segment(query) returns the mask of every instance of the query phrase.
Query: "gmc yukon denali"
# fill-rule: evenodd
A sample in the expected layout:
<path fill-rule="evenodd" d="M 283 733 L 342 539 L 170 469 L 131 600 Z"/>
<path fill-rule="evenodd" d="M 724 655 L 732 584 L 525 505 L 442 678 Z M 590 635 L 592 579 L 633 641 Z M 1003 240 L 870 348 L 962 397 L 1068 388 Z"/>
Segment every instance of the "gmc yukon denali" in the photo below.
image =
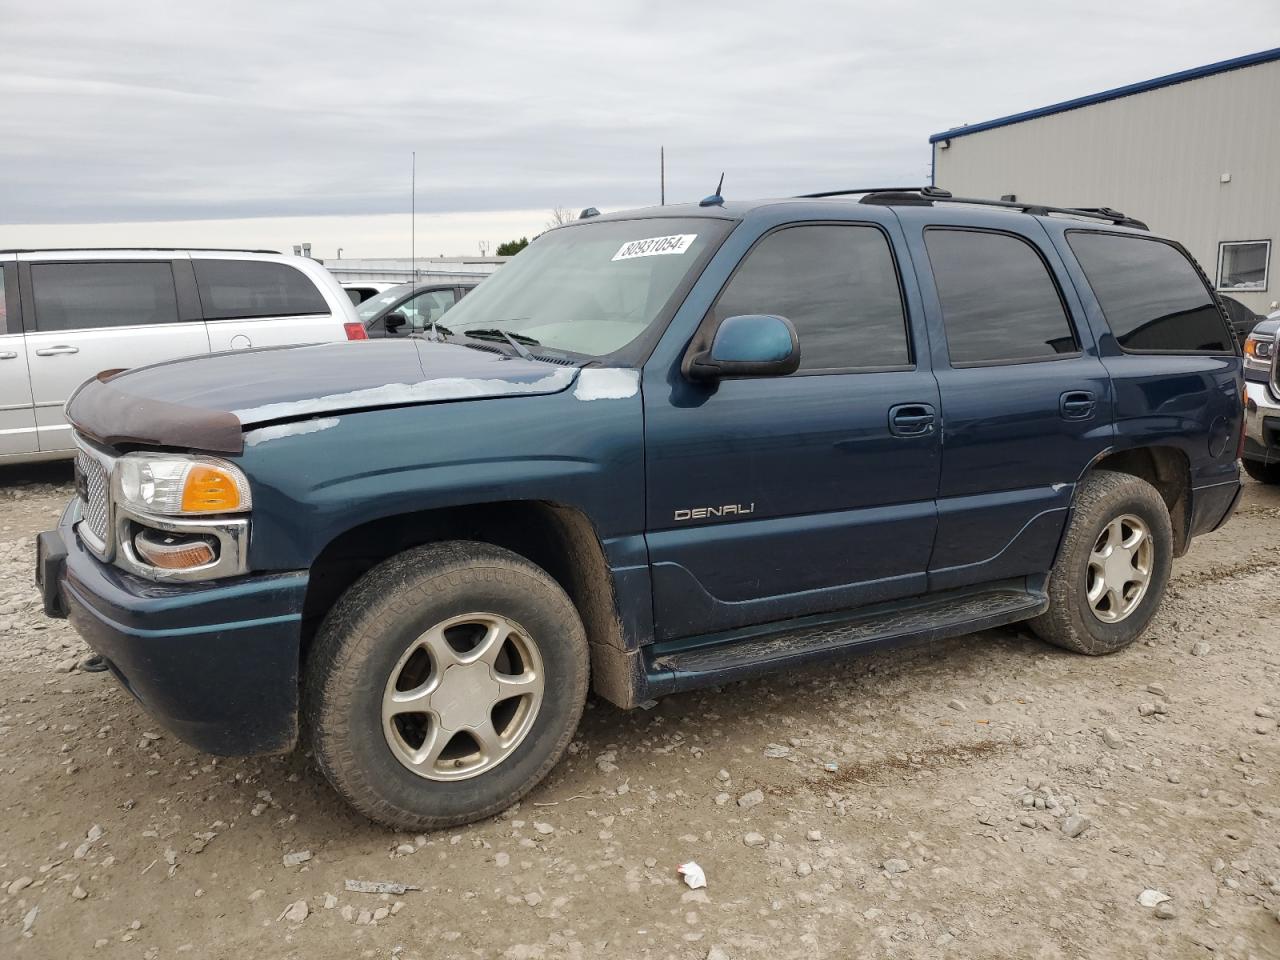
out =
<path fill-rule="evenodd" d="M 397 339 L 246 351 L 160 364 L 92 378 L 70 399 L 78 492 L 56 529 L 38 537 L 38 579 L 48 614 L 67 617 L 124 686 L 176 734 L 210 753 L 288 752 L 304 733 L 319 765 L 341 796 L 371 818 L 401 828 L 438 828 L 494 814 L 519 799 L 552 769 L 574 735 L 588 691 L 619 706 L 896 643 L 930 641 L 1024 620 L 1048 643 L 1091 656 L 1119 651 L 1144 633 L 1163 599 L 1173 558 L 1228 519 L 1238 498 L 1244 400 L 1241 357 L 1219 303 L 1185 249 L 1120 213 L 961 199 L 935 188 L 739 203 L 712 196 L 698 204 L 588 217 L 545 234 L 420 335 Z"/>

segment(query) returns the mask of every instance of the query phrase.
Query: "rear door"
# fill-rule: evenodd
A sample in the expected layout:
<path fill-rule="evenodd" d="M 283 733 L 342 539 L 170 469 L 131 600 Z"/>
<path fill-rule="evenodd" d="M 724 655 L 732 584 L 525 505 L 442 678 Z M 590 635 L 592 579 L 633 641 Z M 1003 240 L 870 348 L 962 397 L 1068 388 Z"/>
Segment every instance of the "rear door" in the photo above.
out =
<path fill-rule="evenodd" d="M 175 262 L 168 259 L 55 260 L 19 259 L 19 276 L 23 295 L 26 357 L 29 366 L 39 450 L 64 451 L 74 446 L 62 407 L 78 385 L 102 371 L 128 368 L 209 352 L 209 340 L 195 306 L 179 293 L 175 280 Z"/>
<path fill-rule="evenodd" d="M 1051 566 L 1076 482 L 1092 460 L 1109 446 L 1113 432 L 1111 384 L 1060 258 L 1037 219 L 1028 215 L 905 208 L 898 212 L 907 225 L 924 297 L 930 305 L 930 338 L 943 415 L 937 539 L 928 568 L 931 591 L 1042 572 Z"/>
<path fill-rule="evenodd" d="M 29 374 L 22 327 L 15 256 L 0 254 L 0 458 L 35 452 L 38 448 Z"/>
<path fill-rule="evenodd" d="M 297 266 L 276 260 L 196 255 L 192 259 L 199 298 L 207 325 L 211 349 L 216 352 L 231 349 L 326 342 L 345 338 L 342 323 L 356 319 L 348 296 L 334 283 L 334 295 L 341 303 L 331 302 L 309 273 Z"/>

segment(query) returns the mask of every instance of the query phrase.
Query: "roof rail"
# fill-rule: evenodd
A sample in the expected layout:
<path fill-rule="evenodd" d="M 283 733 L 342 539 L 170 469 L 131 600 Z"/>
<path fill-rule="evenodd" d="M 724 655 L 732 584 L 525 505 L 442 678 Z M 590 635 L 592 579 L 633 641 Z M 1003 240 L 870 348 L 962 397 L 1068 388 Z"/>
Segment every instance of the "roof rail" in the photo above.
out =
<path fill-rule="evenodd" d="M 107 252 L 125 252 L 129 251 L 150 252 L 170 252 L 187 251 L 225 253 L 281 254 L 279 250 L 240 248 L 211 248 L 196 246 L 177 246 L 155 247 L 131 246 L 108 247 L 80 246 L 59 248 L 47 247 L 0 249 L 1 254 L 80 252 L 100 251 Z"/>
<path fill-rule="evenodd" d="M 923 189 L 919 187 L 873 187 L 869 188 L 846 189 L 820 192 L 798 195 L 797 199 L 817 199 L 849 195 L 888 192 L 908 192 Z"/>
<path fill-rule="evenodd" d="M 1059 214 L 1107 221 L 1116 225 L 1145 230 L 1149 229 L 1147 224 L 1111 208 L 1104 207 L 1088 208 L 1061 207 L 1041 204 L 977 198 L 955 197 L 948 191 L 937 187 L 928 186 L 901 190 L 869 191 L 860 199 L 859 203 L 885 205 L 932 205 L 936 201 L 952 203 L 981 205 L 1015 210 L 1037 216 Z"/>

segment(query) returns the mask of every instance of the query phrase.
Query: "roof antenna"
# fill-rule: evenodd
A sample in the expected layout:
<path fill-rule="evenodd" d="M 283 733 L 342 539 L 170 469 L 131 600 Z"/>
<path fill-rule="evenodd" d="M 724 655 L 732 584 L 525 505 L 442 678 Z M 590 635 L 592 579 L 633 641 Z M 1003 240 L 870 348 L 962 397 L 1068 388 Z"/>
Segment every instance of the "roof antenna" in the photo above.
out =
<path fill-rule="evenodd" d="M 705 207 L 712 206 L 722 206 L 725 200 L 721 194 L 724 178 L 724 174 L 722 171 L 715 193 L 702 199 L 698 205 Z"/>

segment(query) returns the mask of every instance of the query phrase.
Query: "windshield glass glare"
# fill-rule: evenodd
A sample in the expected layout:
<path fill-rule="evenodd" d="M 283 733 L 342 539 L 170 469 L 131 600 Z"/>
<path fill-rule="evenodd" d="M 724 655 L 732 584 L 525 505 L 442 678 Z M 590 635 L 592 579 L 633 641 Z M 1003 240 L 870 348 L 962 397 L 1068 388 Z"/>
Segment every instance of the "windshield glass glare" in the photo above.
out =
<path fill-rule="evenodd" d="M 414 285 L 407 283 L 391 287 L 359 304 L 356 308 L 356 312 L 360 319 L 366 322 L 372 319 L 392 304 L 412 291 Z"/>
<path fill-rule="evenodd" d="M 706 248 L 721 239 L 730 224 L 711 218 L 650 218 L 586 223 L 555 229 L 540 237 L 472 291 L 442 321 L 454 335 L 497 329 L 535 341 L 544 348 L 597 357 L 613 353 L 633 342 L 651 326 Z"/>

